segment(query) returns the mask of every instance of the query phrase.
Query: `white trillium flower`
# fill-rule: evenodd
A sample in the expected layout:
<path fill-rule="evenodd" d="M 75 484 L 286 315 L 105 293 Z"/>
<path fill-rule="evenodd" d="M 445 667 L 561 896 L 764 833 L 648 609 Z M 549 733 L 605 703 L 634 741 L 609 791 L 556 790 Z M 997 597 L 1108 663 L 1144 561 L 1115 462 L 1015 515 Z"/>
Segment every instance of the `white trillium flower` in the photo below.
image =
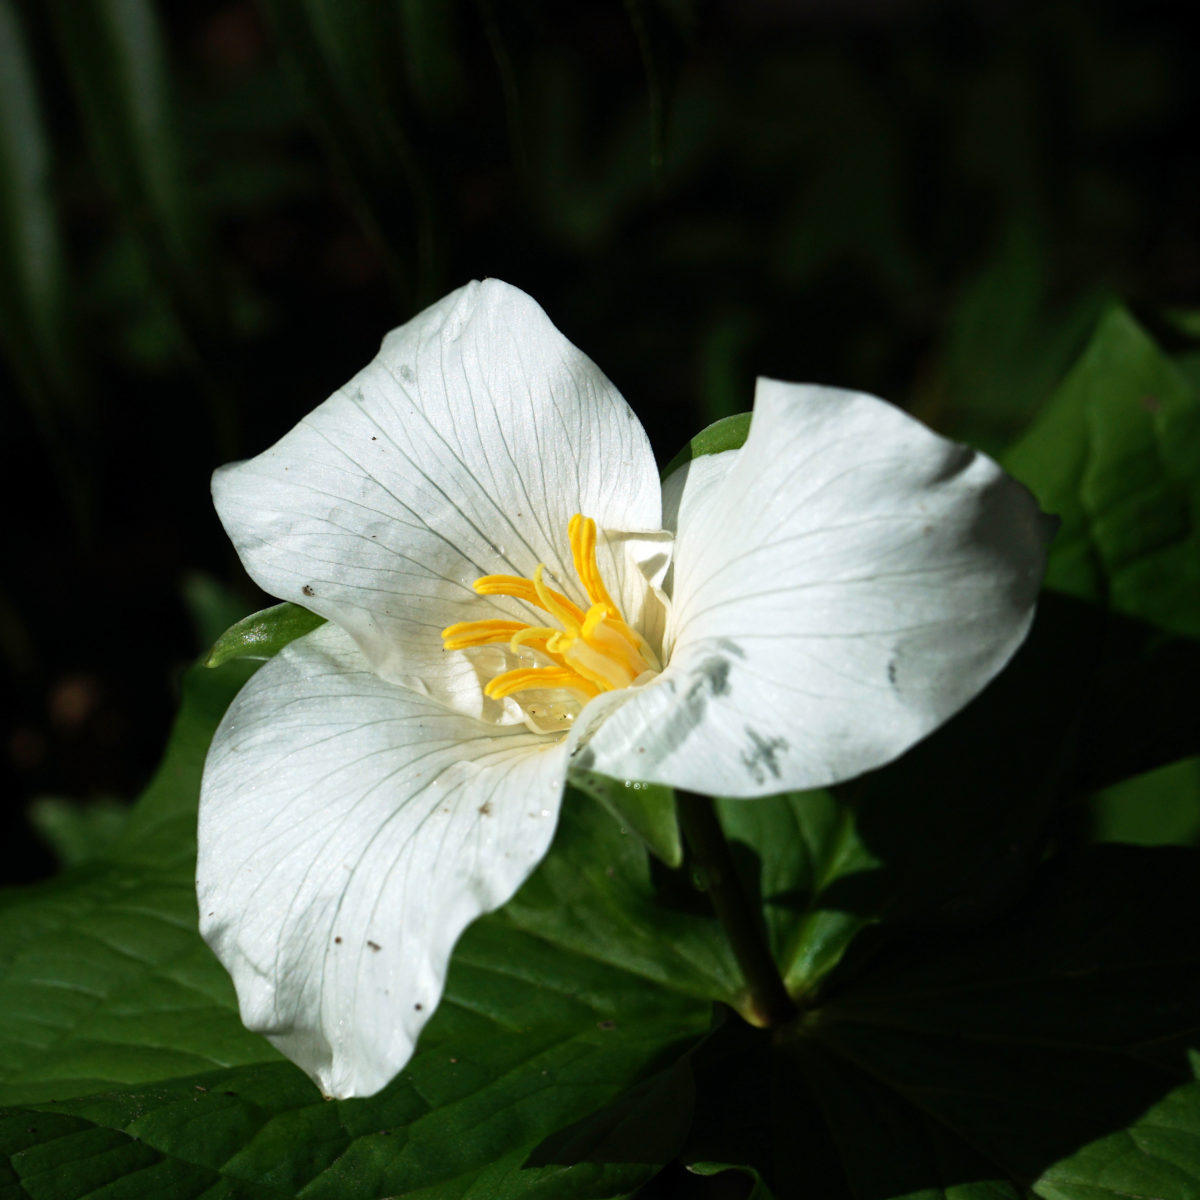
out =
<path fill-rule="evenodd" d="M 1044 564 L 1044 524 L 1030 495 L 988 458 L 942 439 L 895 408 L 866 394 L 759 379 L 750 434 L 743 448 L 692 460 L 661 485 L 646 435 L 616 388 L 520 290 L 491 279 L 459 289 L 386 337 L 377 358 L 268 451 L 215 473 L 215 506 L 251 577 L 267 591 L 329 619 L 266 663 L 239 694 L 216 732 L 204 774 L 199 821 L 198 890 L 203 934 L 232 975 L 246 1026 L 264 1033 L 333 1097 L 373 1094 L 401 1069 L 440 998 L 453 944 L 472 919 L 505 903 L 548 852 L 569 768 L 742 798 L 844 781 L 896 757 L 970 700 L 1008 660 L 1027 632 Z"/>

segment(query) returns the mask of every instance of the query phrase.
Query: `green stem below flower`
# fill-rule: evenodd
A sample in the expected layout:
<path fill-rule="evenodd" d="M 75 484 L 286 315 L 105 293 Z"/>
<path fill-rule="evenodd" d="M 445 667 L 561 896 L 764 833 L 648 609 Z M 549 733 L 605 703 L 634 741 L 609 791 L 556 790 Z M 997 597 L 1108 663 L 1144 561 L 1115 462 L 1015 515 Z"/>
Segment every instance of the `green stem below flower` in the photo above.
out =
<path fill-rule="evenodd" d="M 784 1024 L 795 1015 L 796 1009 L 784 986 L 765 937 L 760 914 L 750 901 L 737 876 L 729 846 L 717 817 L 712 798 L 677 790 L 678 812 L 680 827 L 717 918 L 725 930 L 746 984 L 750 1012 L 746 1016 L 762 1028 Z"/>

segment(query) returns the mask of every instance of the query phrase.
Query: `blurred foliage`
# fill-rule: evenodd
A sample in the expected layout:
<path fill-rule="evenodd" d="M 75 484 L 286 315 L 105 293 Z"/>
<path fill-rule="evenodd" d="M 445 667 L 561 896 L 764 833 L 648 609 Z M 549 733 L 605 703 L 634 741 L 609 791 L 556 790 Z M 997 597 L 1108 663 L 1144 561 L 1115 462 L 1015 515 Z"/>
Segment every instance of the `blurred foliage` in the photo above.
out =
<path fill-rule="evenodd" d="M 468 277 L 494 274 L 526 288 L 623 389 L 665 461 L 703 424 L 749 407 L 755 373 L 864 388 L 903 403 L 936 427 L 996 452 L 1009 444 L 1055 387 L 1113 293 L 1126 297 L 1173 351 L 1194 347 L 1200 290 L 1200 164 L 1194 140 L 1200 97 L 1179 6 L 1071 0 L 1034 2 L 595 0 L 567 7 L 540 0 L 378 1 L 0 0 L 0 385 L 4 392 L 3 498 L 10 522 L 0 602 L 0 651 L 15 703 L 3 739 L 8 796 L 133 794 L 162 745 L 178 666 L 204 649 L 212 627 L 263 604 L 244 581 L 208 504 L 207 477 L 217 463 L 261 449 L 372 356 L 382 332 Z M 34 850 L 20 803 L 5 811 L 8 874 L 29 879 L 52 868 L 49 850 Z M 1193 348 L 1177 365 L 1194 381 L 1200 362 Z"/>

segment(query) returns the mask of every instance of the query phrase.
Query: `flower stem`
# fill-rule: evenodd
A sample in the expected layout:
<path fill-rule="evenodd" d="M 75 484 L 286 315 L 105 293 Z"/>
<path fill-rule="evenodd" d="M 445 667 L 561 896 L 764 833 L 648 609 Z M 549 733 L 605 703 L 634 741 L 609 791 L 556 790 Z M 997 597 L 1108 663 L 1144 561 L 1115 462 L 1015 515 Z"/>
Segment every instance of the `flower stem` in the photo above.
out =
<path fill-rule="evenodd" d="M 796 1009 L 786 991 L 766 940 L 759 913 L 749 900 L 736 873 L 729 845 L 719 823 L 711 798 L 680 790 L 676 792 L 680 827 L 717 918 L 724 928 L 745 981 L 754 1023 L 766 1027 L 782 1024 L 795 1015 Z"/>

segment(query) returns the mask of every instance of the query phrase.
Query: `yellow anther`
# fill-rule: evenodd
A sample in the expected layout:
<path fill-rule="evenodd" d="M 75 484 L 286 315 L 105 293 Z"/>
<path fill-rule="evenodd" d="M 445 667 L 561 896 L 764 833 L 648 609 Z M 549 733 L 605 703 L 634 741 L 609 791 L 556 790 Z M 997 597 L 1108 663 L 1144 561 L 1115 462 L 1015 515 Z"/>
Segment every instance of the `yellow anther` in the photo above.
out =
<path fill-rule="evenodd" d="M 596 526 L 594 520 L 576 513 L 569 522 L 568 533 L 575 570 L 592 604 L 602 604 L 610 616 L 619 617 L 619 611 L 605 587 L 596 560 Z"/>
<path fill-rule="evenodd" d="M 500 699 L 521 691 L 563 688 L 583 694 L 588 698 L 598 695 L 601 689 L 593 685 L 568 668 L 547 667 L 543 668 L 523 668 L 503 673 L 492 679 L 485 688 L 485 694 L 493 699 Z"/>
<path fill-rule="evenodd" d="M 514 653 L 518 652 L 519 647 L 523 645 L 532 645 L 534 649 L 545 650 L 548 644 L 560 635 L 561 631 L 548 627 L 522 626 L 509 639 L 510 648 Z"/>
<path fill-rule="evenodd" d="M 457 650 L 470 647 L 511 641 L 514 635 L 528 628 L 525 624 L 515 621 L 491 620 L 478 620 L 454 624 L 441 631 L 445 650 Z"/>
<path fill-rule="evenodd" d="M 544 581 L 545 565 L 540 563 L 534 572 L 533 581 L 539 605 L 553 616 L 570 632 L 575 632 L 584 619 L 584 613 L 572 602 L 546 585 Z"/>
<path fill-rule="evenodd" d="M 546 611 L 533 580 L 520 577 L 504 575 L 486 575 L 476 580 L 472 586 L 478 595 L 505 595 L 527 602 Z M 545 591 L 559 604 L 572 611 L 576 620 L 583 621 L 583 612 L 564 595 L 546 587 Z"/>
<path fill-rule="evenodd" d="M 602 692 L 627 687 L 648 671 L 660 670 L 658 659 L 639 633 L 626 623 L 603 583 L 596 558 L 596 526 L 593 520 L 576 513 L 567 527 L 574 567 L 590 603 L 586 611 L 546 582 L 546 566 L 539 563 L 531 578 L 506 575 L 485 575 L 472 585 L 480 596 L 504 596 L 519 600 L 549 615 L 559 627 L 499 619 L 462 622 L 447 627 L 442 634 L 447 651 L 506 643 L 510 654 L 527 664 L 532 660 L 542 665 L 525 665 L 497 674 L 483 689 L 489 698 L 497 700 L 529 691 L 565 691 L 575 698 L 554 702 L 552 728 L 563 729 L 581 705 Z M 545 719 L 540 700 L 524 706 L 527 721 Z M 547 731 L 544 725 L 536 724 L 539 732 Z"/>

